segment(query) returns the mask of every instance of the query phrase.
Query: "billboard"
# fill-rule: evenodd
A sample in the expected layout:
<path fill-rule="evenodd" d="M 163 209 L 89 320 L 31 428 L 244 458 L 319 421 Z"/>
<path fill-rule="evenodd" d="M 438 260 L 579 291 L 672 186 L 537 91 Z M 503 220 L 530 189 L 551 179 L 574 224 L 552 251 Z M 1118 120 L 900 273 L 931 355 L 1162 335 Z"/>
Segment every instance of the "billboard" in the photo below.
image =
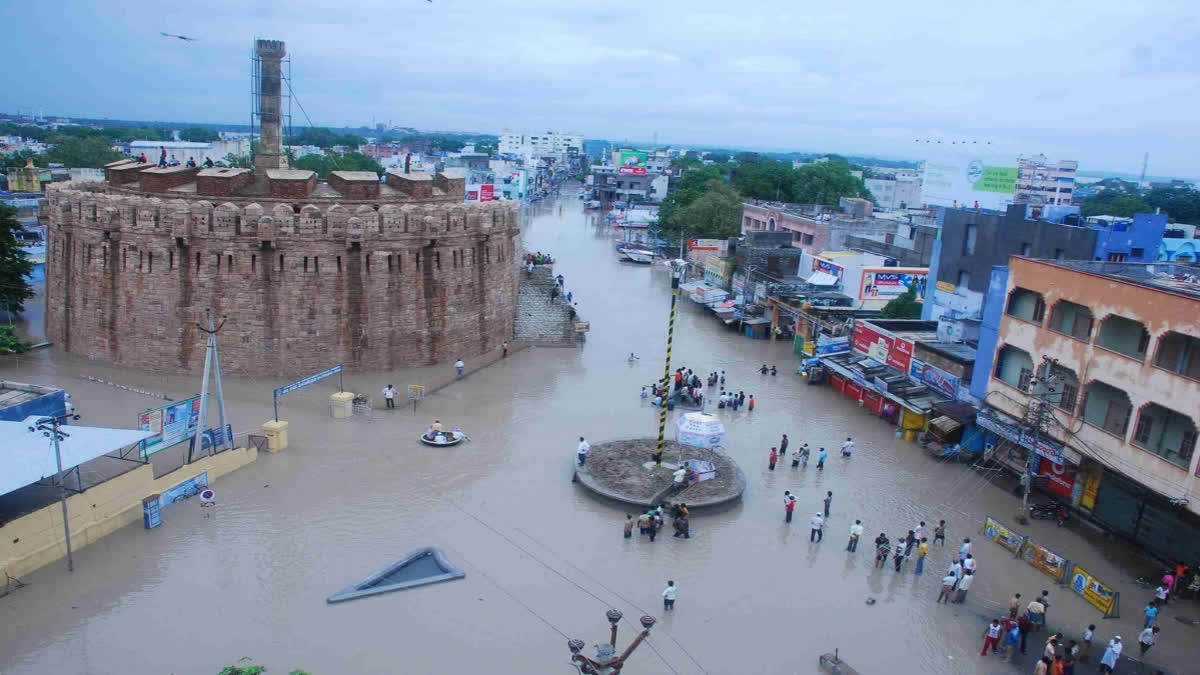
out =
<path fill-rule="evenodd" d="M 1016 158 L 993 155 L 958 154 L 942 156 L 926 160 L 922 175 L 922 201 L 928 205 L 1003 210 L 1014 201 L 1018 172 Z"/>
<path fill-rule="evenodd" d="M 856 321 L 852 336 L 852 346 L 854 350 L 865 354 L 870 358 L 881 363 L 886 363 L 893 346 L 893 338 L 878 331 L 861 321 Z"/>
<path fill-rule="evenodd" d="M 820 271 L 835 276 L 841 283 L 844 279 L 844 268 L 831 261 L 821 258 L 814 258 L 812 264 L 812 271 L 816 272 Z"/>
<path fill-rule="evenodd" d="M 494 201 L 494 184 L 483 184 L 479 186 L 479 201 L 483 202 Z"/>
<path fill-rule="evenodd" d="M 618 173 L 625 175 L 635 175 L 642 176 L 646 175 L 647 157 L 647 152 L 623 150 L 619 152 L 618 163 Z"/>
<path fill-rule="evenodd" d="M 910 285 L 916 285 L 917 302 L 923 302 L 925 297 L 928 268 L 867 267 L 862 269 L 858 300 L 878 300 L 889 301 L 905 293 Z"/>
<path fill-rule="evenodd" d="M 145 458 L 178 443 L 188 440 L 194 436 L 199 424 L 200 408 L 200 396 L 195 396 L 157 408 L 146 410 L 138 415 L 138 428 L 143 431 L 149 431 L 155 434 L 140 442 L 141 457 Z"/>

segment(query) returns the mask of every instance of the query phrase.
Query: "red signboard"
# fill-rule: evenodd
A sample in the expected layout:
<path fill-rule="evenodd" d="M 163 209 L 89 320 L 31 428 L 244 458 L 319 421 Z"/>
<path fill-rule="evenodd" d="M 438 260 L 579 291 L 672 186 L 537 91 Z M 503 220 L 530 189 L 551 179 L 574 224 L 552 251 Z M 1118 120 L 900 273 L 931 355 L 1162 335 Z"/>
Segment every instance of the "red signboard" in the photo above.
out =
<path fill-rule="evenodd" d="M 494 184 L 481 184 L 479 190 L 479 201 L 483 202 L 494 201 Z"/>
<path fill-rule="evenodd" d="M 844 391 L 844 384 L 845 380 L 839 375 L 835 374 L 830 374 L 830 382 L 831 386 L 839 391 Z"/>
<path fill-rule="evenodd" d="M 647 172 L 645 168 L 626 166 L 618 167 L 618 174 L 625 175 L 646 176 Z"/>
<path fill-rule="evenodd" d="M 879 393 L 869 390 L 865 390 L 863 396 L 864 402 L 864 406 L 868 409 L 877 414 L 881 412 L 882 401 L 883 401 L 882 397 Z"/>
<path fill-rule="evenodd" d="M 1076 471 L 1074 467 L 1064 464 L 1056 464 L 1044 457 L 1039 457 L 1038 474 L 1046 476 L 1048 480 L 1046 486 L 1047 490 L 1069 500 L 1072 494 Z"/>
<path fill-rule="evenodd" d="M 856 401 L 862 397 L 862 388 L 858 383 L 847 380 L 844 386 L 844 393 Z"/>
<path fill-rule="evenodd" d="M 882 361 L 886 359 L 886 355 L 892 351 L 893 339 L 869 327 L 862 321 L 855 323 L 852 338 L 852 346 L 855 351 L 870 355 L 879 355 L 881 351 L 883 356 L 878 360 Z"/>
<path fill-rule="evenodd" d="M 900 338 L 896 338 L 888 355 L 887 364 L 907 374 L 911 364 L 914 346 L 913 342 Z"/>

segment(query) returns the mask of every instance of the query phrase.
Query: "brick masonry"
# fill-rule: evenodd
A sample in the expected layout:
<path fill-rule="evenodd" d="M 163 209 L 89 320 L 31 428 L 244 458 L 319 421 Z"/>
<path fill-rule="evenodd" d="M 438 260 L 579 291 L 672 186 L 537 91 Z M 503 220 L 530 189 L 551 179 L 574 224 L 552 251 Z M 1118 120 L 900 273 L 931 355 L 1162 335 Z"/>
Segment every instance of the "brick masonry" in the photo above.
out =
<path fill-rule="evenodd" d="M 551 293 L 556 284 L 555 275 L 552 266 L 535 266 L 532 275 L 521 270 L 515 321 L 515 338 L 533 343 L 547 343 L 574 344 L 577 340 L 574 330 L 574 321 L 570 315 L 570 309 L 562 295 L 552 300 Z"/>
<path fill-rule="evenodd" d="M 227 197 L 231 196 L 241 189 L 253 183 L 254 175 L 252 169 L 236 168 L 212 168 L 201 170 L 196 179 L 196 191 L 198 195 L 216 197 Z"/>
<path fill-rule="evenodd" d="M 519 210 L 510 202 L 487 203 L 378 201 L 373 203 L 243 201 L 214 204 L 201 198 L 164 199 L 98 184 L 63 183 L 49 186 L 40 212 L 48 235 L 46 303 L 47 338 L 70 353 L 146 370 L 198 372 L 204 360 L 204 334 L 195 329 L 208 307 L 230 318 L 221 335 L 221 367 L 229 374 L 301 375 L 340 363 L 353 370 L 383 371 L 477 355 L 513 338 L 519 244 Z"/>
<path fill-rule="evenodd" d="M 359 200 L 378 199 L 380 195 L 380 185 L 379 178 L 374 172 L 334 171 L 329 173 L 328 180 L 330 186 L 348 199 Z"/>

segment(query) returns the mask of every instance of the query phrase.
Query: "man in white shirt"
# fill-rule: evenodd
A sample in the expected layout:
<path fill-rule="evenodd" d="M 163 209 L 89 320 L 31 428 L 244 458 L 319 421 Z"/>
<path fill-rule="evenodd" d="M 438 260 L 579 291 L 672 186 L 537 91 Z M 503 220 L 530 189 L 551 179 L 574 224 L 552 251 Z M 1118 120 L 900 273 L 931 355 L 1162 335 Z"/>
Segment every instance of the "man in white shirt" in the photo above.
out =
<path fill-rule="evenodd" d="M 965 599 L 966 595 L 970 588 L 973 582 L 974 575 L 968 574 L 964 574 L 957 585 L 954 603 L 962 603 Z"/>
<path fill-rule="evenodd" d="M 810 520 L 810 526 L 811 530 L 810 537 L 810 542 L 820 542 L 822 538 L 823 519 L 820 512 L 817 512 Z"/>
<path fill-rule="evenodd" d="M 1144 657 L 1146 653 L 1156 642 L 1158 633 L 1161 631 L 1157 625 L 1152 627 L 1144 629 L 1139 635 L 1139 641 L 1140 655 Z"/>
<path fill-rule="evenodd" d="M 960 561 L 964 559 L 970 553 L 971 549 L 971 542 L 970 538 L 964 538 L 963 542 L 958 553 L 958 557 Z"/>
<path fill-rule="evenodd" d="M 394 401 L 396 390 L 391 384 L 388 384 L 382 391 L 386 403 L 386 407 L 390 409 L 394 407 Z"/>
<path fill-rule="evenodd" d="M 586 460 L 586 456 L 590 448 L 590 444 L 581 435 L 579 445 L 577 451 L 578 465 L 583 466 Z"/>
<path fill-rule="evenodd" d="M 684 485 L 684 480 L 688 470 L 684 467 L 681 467 L 673 472 L 673 480 L 672 491 L 677 492 L 683 489 Z"/>
<path fill-rule="evenodd" d="M 949 569 L 949 573 L 955 576 L 957 580 L 961 580 L 963 576 L 963 567 L 960 561 L 956 560 Z"/>
<path fill-rule="evenodd" d="M 926 527 L 924 521 L 920 521 L 918 526 L 914 530 L 914 535 L 919 543 L 926 535 Z"/>
<path fill-rule="evenodd" d="M 973 574 L 976 570 L 976 562 L 971 554 L 967 554 L 962 563 L 963 568 L 964 572 Z"/>
<path fill-rule="evenodd" d="M 664 611 L 673 611 L 676 595 L 677 588 L 673 580 L 669 580 L 666 587 L 663 591 L 662 594 L 664 605 Z"/>
<path fill-rule="evenodd" d="M 849 457 L 852 455 L 853 447 L 853 442 L 851 437 L 847 437 L 845 441 L 842 444 L 841 448 L 841 453 L 843 457 Z"/>
<path fill-rule="evenodd" d="M 851 552 L 856 552 L 858 542 L 863 531 L 863 527 L 861 524 L 861 520 L 856 520 L 854 524 L 850 528 L 850 539 L 846 551 Z"/>
<path fill-rule="evenodd" d="M 456 369 L 457 375 L 458 378 L 462 378 L 464 374 L 465 368 L 465 362 L 460 358 L 456 360 L 454 365 Z"/>

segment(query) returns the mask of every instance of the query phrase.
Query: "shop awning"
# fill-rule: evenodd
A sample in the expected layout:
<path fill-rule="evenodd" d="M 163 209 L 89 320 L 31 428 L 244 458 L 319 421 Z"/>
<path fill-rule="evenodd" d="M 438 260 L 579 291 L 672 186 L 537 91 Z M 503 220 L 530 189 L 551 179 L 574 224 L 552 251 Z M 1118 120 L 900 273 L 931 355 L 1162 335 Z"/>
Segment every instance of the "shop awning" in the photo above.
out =
<path fill-rule="evenodd" d="M 838 283 L 838 279 L 836 276 L 823 271 L 816 271 L 807 280 L 808 285 L 821 286 L 836 286 Z"/>
<path fill-rule="evenodd" d="M 31 417 L 22 422 L 0 421 L 0 447 L 5 448 L 0 458 L 0 496 L 57 473 L 57 462 L 51 440 L 39 431 L 30 432 L 28 428 L 36 423 L 37 417 Z M 147 431 L 66 425 L 61 428 L 68 435 L 59 442 L 63 469 L 67 470 L 106 454 L 125 448 L 154 434 Z"/>
<path fill-rule="evenodd" d="M 963 426 L 961 423 L 947 416 L 941 416 L 933 419 L 928 423 L 935 428 L 944 436 L 949 435 Z"/>

